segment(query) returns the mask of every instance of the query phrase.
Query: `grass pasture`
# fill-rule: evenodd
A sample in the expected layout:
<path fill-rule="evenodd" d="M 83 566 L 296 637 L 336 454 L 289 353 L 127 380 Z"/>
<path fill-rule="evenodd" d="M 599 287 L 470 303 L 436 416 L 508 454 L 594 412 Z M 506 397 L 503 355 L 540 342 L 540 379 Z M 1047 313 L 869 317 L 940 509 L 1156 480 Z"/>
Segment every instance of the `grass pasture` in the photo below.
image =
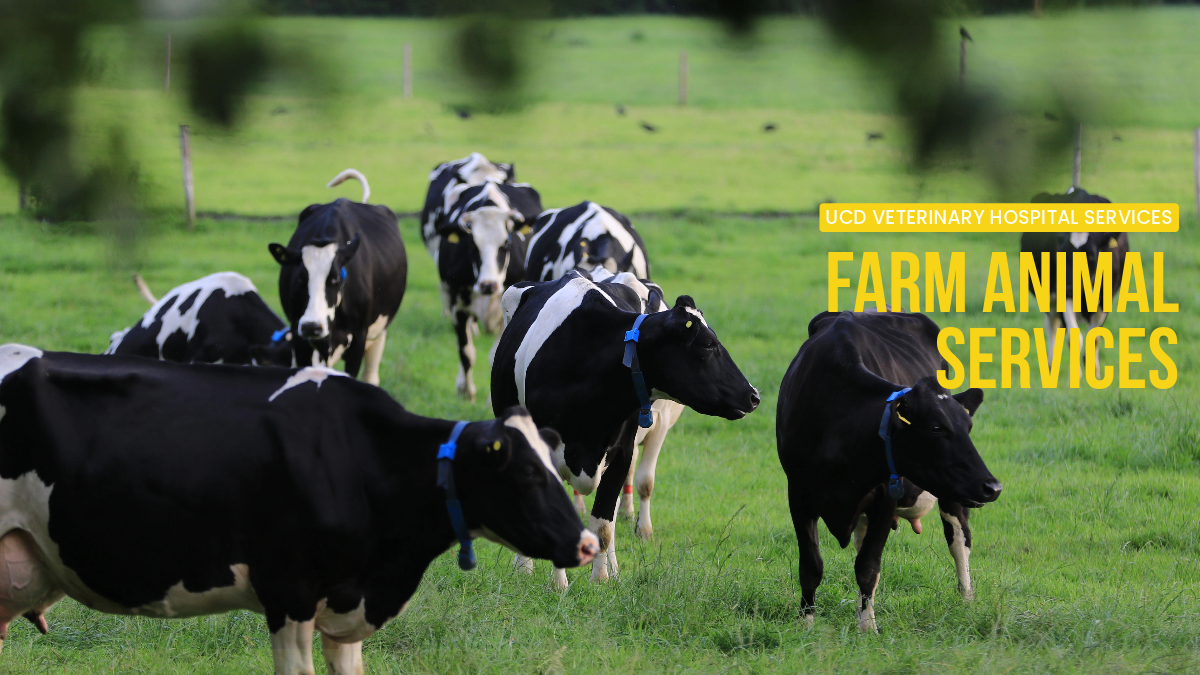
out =
<path fill-rule="evenodd" d="M 213 271 L 235 270 L 248 275 L 278 312 L 277 272 L 265 244 L 288 239 L 302 206 L 336 196 L 358 197 L 358 186 L 322 187 L 338 170 L 355 165 L 372 180 L 373 200 L 405 213 L 419 210 L 429 167 L 475 150 L 515 164 L 551 208 L 593 198 L 632 215 L 650 250 L 655 278 L 670 295 L 691 294 L 764 399 L 760 410 L 735 424 L 687 412 L 668 438 L 659 465 L 652 542 L 638 542 L 626 522 L 618 527 L 619 579 L 593 587 L 582 569 L 568 572 L 573 586 L 562 595 L 549 589 L 549 564 L 541 561 L 533 578 L 513 573 L 509 552 L 481 541 L 479 569 L 463 574 L 450 554 L 435 560 L 407 611 L 365 644 L 367 672 L 509 673 L 1169 673 L 1200 672 L 1200 265 L 1200 238 L 1191 204 L 1191 129 L 1200 119 L 1199 10 L 1159 9 L 971 19 L 971 81 L 1006 91 L 1016 103 L 1015 119 L 1035 133 L 1054 124 L 1041 114 L 1062 87 L 1080 88 L 1095 96 L 1084 144 L 1084 186 L 1123 202 L 1178 202 L 1184 217 L 1179 234 L 1132 235 L 1133 250 L 1166 253 L 1166 300 L 1180 303 L 1178 315 L 1113 314 L 1107 328 L 1171 326 L 1180 342 L 1167 348 L 1180 370 L 1173 390 L 988 389 L 972 437 L 1005 490 L 999 502 L 973 514 L 975 602 L 963 604 L 936 515 L 919 537 L 905 527 L 888 541 L 876 607 L 882 634 L 858 635 L 853 624 L 853 557 L 821 530 L 826 572 L 813 631 L 797 624 L 796 544 L 773 436 L 779 381 L 827 297 L 826 251 L 879 251 L 888 277 L 888 251 L 966 251 L 968 313 L 932 315 L 943 326 L 1037 328 L 1041 316 L 980 312 L 990 251 L 1017 251 L 1017 235 L 822 235 L 813 217 L 752 217 L 744 214 L 809 211 L 818 202 L 986 201 L 995 197 L 968 156 L 921 175 L 911 168 L 905 139 L 877 80 L 807 20 L 766 21 L 753 50 L 733 43 L 701 21 L 638 17 L 543 22 L 526 29 L 533 49 L 525 109 L 461 120 L 450 109 L 470 97 L 438 51 L 452 25 L 432 21 L 275 18 L 265 24 L 284 43 L 322 56 L 340 97 L 314 100 L 287 82 L 275 82 L 248 103 L 245 126 L 233 135 L 190 121 L 177 91 L 163 97 L 159 72 L 125 56 L 143 49 L 157 65 L 158 30 L 95 35 L 95 74 L 78 99 L 85 162 L 116 127 L 126 134 L 145 181 L 145 231 L 132 248 L 116 246 L 111 224 L 46 226 L 15 214 L 15 188 L 0 175 L 0 341 L 95 354 L 146 310 L 128 275 L 137 269 L 157 294 Z M 0 657 L 0 673 L 269 673 L 272 659 L 264 620 L 247 612 L 173 622 L 105 616 L 67 600 L 49 614 L 50 636 L 15 621 Z M 400 221 L 410 263 L 409 290 L 390 335 L 381 372 L 383 388 L 416 413 L 481 420 L 490 410 L 455 398 L 455 341 L 438 299 L 436 269 L 421 247 L 414 218 Z M 181 230 L 177 124 L 192 122 L 198 207 L 203 214 L 192 234 Z M 690 50 L 693 106 L 674 105 L 678 50 Z M 399 98 L 401 43 L 415 44 L 415 100 Z M 1070 181 L 1069 152 L 1037 188 L 1060 190 Z M 1157 366 L 1144 343 L 1134 378 Z M 955 22 L 946 24 L 946 50 L 956 50 Z M 636 127 L 642 119 L 661 127 L 654 135 Z M 481 368 L 475 382 L 486 393 L 489 374 Z M 883 131 L 884 140 L 865 143 L 867 131 Z M 857 280 L 857 264 L 843 264 L 843 274 Z"/>

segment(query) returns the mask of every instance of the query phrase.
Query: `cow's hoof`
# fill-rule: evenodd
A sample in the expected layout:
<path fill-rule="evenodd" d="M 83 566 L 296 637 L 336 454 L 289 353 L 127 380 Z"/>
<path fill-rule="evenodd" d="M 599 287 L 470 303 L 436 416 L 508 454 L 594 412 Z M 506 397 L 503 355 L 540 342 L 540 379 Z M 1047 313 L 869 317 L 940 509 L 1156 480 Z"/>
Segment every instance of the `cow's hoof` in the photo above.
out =
<path fill-rule="evenodd" d="M 647 541 L 653 538 L 653 527 L 648 523 L 643 524 L 639 523 L 635 530 L 636 535 L 643 541 Z"/>
<path fill-rule="evenodd" d="M 624 520 L 633 520 L 636 515 L 631 494 L 622 494 L 618 510 L 618 516 Z"/>
<path fill-rule="evenodd" d="M 513 565 L 515 570 L 521 572 L 528 574 L 532 574 L 534 570 L 534 562 L 532 558 L 528 558 L 520 555 L 515 555 Z"/>
<path fill-rule="evenodd" d="M 801 618 L 801 622 L 802 626 L 806 629 L 813 629 L 815 622 L 815 612 L 810 611 L 803 614 Z"/>
<path fill-rule="evenodd" d="M 858 630 L 863 633 L 877 633 L 878 631 L 875 618 L 872 616 L 858 620 Z"/>
<path fill-rule="evenodd" d="M 973 588 L 967 588 L 959 587 L 959 591 L 962 599 L 965 601 L 969 602 L 974 600 L 975 594 Z"/>
<path fill-rule="evenodd" d="M 553 570 L 551 583 L 555 590 L 562 591 L 566 591 L 569 585 L 565 569 L 560 568 L 556 568 Z"/>

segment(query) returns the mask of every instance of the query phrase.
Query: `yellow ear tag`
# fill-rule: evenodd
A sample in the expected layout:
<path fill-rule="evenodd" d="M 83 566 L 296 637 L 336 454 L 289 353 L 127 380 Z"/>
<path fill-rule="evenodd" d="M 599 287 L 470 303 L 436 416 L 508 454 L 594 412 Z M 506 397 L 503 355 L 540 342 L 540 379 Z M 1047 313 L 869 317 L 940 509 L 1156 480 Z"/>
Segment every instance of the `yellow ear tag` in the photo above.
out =
<path fill-rule="evenodd" d="M 911 425 L 911 422 L 910 422 L 905 418 L 897 411 L 897 417 L 906 424 Z"/>
<path fill-rule="evenodd" d="M 450 233 L 447 238 L 451 244 L 455 244 L 459 243 L 459 235 L 456 233 Z"/>
<path fill-rule="evenodd" d="M 501 445 L 500 441 L 495 441 L 492 446 L 492 450 L 498 451 L 500 449 Z"/>
<path fill-rule="evenodd" d="M 1118 242 L 1116 238 L 1110 238 L 1109 242 L 1108 243 L 1108 248 L 1117 248 L 1118 246 Z"/>
<path fill-rule="evenodd" d="M 686 328 L 690 328 L 692 325 L 692 321 L 687 321 L 685 325 Z"/>
<path fill-rule="evenodd" d="M 530 226 L 526 225 L 519 230 L 519 233 L 523 235 L 527 235 L 531 233 L 532 229 Z"/>

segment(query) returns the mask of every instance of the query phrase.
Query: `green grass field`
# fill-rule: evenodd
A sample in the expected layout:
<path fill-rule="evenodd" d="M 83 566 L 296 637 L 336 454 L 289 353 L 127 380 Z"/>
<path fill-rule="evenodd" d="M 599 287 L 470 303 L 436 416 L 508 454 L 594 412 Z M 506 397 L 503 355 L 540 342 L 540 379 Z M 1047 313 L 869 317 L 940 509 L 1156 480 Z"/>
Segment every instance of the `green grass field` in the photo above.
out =
<path fill-rule="evenodd" d="M 550 208 L 596 198 L 634 216 L 667 294 L 692 294 L 750 381 L 765 393 L 761 409 L 736 424 L 687 412 L 668 438 L 659 464 L 653 541 L 637 542 L 627 522 L 617 532 L 620 578 L 596 587 L 577 569 L 566 594 L 551 591 L 546 561 L 531 578 L 512 572 L 510 552 L 481 542 L 479 569 L 464 574 L 449 554 L 435 561 L 407 612 L 366 643 L 367 672 L 481 672 L 1164 673 L 1200 671 L 1200 348 L 1200 238 L 1191 205 L 1191 127 L 1197 122 L 1200 10 L 1166 10 L 973 19 L 972 75 L 1014 94 L 1030 129 L 1051 124 L 1040 113 L 1054 95 L 1044 79 L 1105 93 L 1085 136 L 1084 185 L 1120 201 L 1178 201 L 1185 218 L 1179 234 L 1131 235 L 1133 250 L 1166 252 L 1166 300 L 1180 303 L 1178 315 L 1113 314 L 1108 328 L 1171 326 L 1179 380 L 1173 390 L 988 390 L 972 438 L 1005 489 L 1000 501 L 973 515 L 975 602 L 963 604 L 936 516 L 919 537 L 905 527 L 888 542 L 877 604 L 881 635 L 859 635 L 853 623 L 853 557 L 822 532 L 826 571 L 814 630 L 797 623 L 796 545 L 774 442 L 775 399 L 781 377 L 826 299 L 826 251 L 966 251 L 968 263 L 968 313 L 932 315 L 942 326 L 1037 328 L 1042 317 L 980 312 L 990 251 L 1017 251 L 1016 234 L 851 235 L 819 233 L 813 217 L 752 218 L 720 212 L 804 211 L 819 201 L 973 201 L 993 195 L 970 162 L 948 163 L 930 175 L 912 171 L 901 129 L 872 78 L 807 20 L 771 20 L 752 51 L 732 44 L 703 21 L 627 18 L 549 22 L 528 28 L 534 56 L 526 110 L 460 121 L 446 108 L 470 96 L 437 55 L 448 27 L 438 22 L 284 19 L 267 24 L 284 41 L 326 55 L 343 94 L 335 103 L 313 100 L 281 82 L 250 102 L 247 126 L 234 136 L 196 125 L 193 140 L 200 211 L 284 217 L 265 221 L 201 219 L 194 234 L 180 229 L 176 124 L 188 120 L 178 100 L 155 91 L 160 73 L 119 56 L 147 36 L 97 35 L 98 75 L 79 100 L 87 148 L 96 148 L 114 122 L 126 128 L 148 184 L 146 232 L 132 248 L 115 244 L 107 224 L 56 226 L 0 215 L 0 341 L 95 353 L 146 309 L 128 277 L 136 268 L 156 293 L 217 270 L 248 274 L 277 311 L 277 270 L 265 244 L 288 239 L 302 206 L 338 195 L 357 197 L 357 187 L 322 188 L 338 170 L 355 165 L 373 180 L 374 201 L 406 213 L 419 209 L 429 167 L 474 150 L 515 163 Z M 0 658 L 0 673 L 271 673 L 266 622 L 246 612 L 173 622 L 104 616 L 67 600 L 49 614 L 50 636 L 15 622 Z M 386 347 L 381 385 L 416 413 L 482 420 L 490 410 L 455 398 L 455 342 L 437 296 L 436 271 L 421 246 L 413 218 L 401 221 L 410 261 L 409 290 Z M 693 107 L 673 105 L 675 57 L 682 47 L 691 52 Z M 400 43 L 414 42 L 416 101 L 398 98 Z M 1070 157 L 1064 157 L 1037 189 L 1060 189 L 1069 183 Z M 15 211 L 15 190 L 0 178 L 0 214 Z M 663 129 L 651 136 L 635 126 L 645 118 Z M 864 133 L 878 129 L 886 138 L 868 145 Z M 772 136 L 759 130 L 767 120 L 780 125 Z M 487 391 L 486 368 L 475 381 Z"/>

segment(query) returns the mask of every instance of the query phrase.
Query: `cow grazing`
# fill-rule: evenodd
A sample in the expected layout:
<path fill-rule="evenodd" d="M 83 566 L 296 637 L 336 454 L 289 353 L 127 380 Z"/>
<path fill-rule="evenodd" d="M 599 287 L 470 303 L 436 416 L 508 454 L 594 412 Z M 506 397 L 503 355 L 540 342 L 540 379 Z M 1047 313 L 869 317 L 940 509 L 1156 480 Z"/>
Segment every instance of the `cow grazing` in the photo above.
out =
<path fill-rule="evenodd" d="M 281 303 L 296 337 L 293 344 L 298 364 L 331 366 L 344 358 L 346 372 L 355 378 L 365 365 L 364 382 L 379 385 L 379 369 L 385 346 L 387 328 L 399 309 L 406 288 L 407 261 L 395 214 L 387 207 L 338 199 L 332 203 L 310 205 L 300 214 L 299 224 L 287 247 L 271 242 L 268 250 L 281 266 L 279 285 Z M 370 194 L 366 179 L 357 171 L 347 170 L 333 180 L 331 186 L 350 176 L 362 182 L 364 199 Z"/>
<path fill-rule="evenodd" d="M 478 184 L 459 183 L 447 192 L 444 212 L 428 234 L 422 229 L 427 249 L 437 264 L 445 314 L 452 318 L 457 341 L 460 366 L 455 386 L 463 398 L 473 401 L 477 392 L 472 377 L 476 355 L 473 339 L 479 327 L 492 334 L 502 326 L 501 295 L 504 289 L 525 278 L 526 223 L 532 223 L 542 209 L 539 193 L 530 186 L 489 181 Z"/>
<path fill-rule="evenodd" d="M 972 389 L 952 395 L 937 384 L 936 370 L 948 368 L 937 349 L 938 325 L 922 314 L 827 312 L 818 315 L 809 323 L 809 336 L 782 379 L 777 409 L 777 444 L 779 459 L 787 475 L 789 503 L 799 545 L 799 572 L 804 620 L 811 625 L 815 617 L 815 592 L 823 576 L 816 521 L 821 518 L 843 548 L 857 529 L 855 572 L 859 590 L 855 613 L 860 631 L 875 631 L 874 601 L 884 545 L 898 518 L 909 518 L 919 533 L 919 518 L 938 500 L 946 538 L 957 568 L 960 592 L 968 599 L 973 595 L 968 564 L 971 542 L 967 507 L 979 507 L 998 498 L 1002 487 L 988 470 L 970 439 L 972 417 L 984 398 L 981 389 Z"/>
<path fill-rule="evenodd" d="M 263 301 L 250 279 L 236 272 L 220 272 L 176 287 L 160 299 L 155 299 L 139 275 L 134 278 L 139 290 L 152 306 L 137 324 L 113 334 L 105 354 L 138 356 L 187 363 L 215 363 L 293 366 L 291 332 L 280 318 Z"/>
<path fill-rule="evenodd" d="M 568 566 L 587 564 L 599 547 L 595 536 L 584 529 L 558 482 L 550 452 L 560 442 L 554 431 L 537 429 L 524 409 L 512 408 L 493 421 L 458 423 L 409 414 L 385 392 L 322 366 L 295 370 L 178 364 L 135 358 L 45 352 L 21 345 L 0 346 L 0 640 L 13 619 L 24 615 L 45 632 L 44 613 L 65 595 L 105 613 L 173 618 L 251 609 L 266 616 L 277 675 L 312 675 L 312 631 L 320 631 L 328 673 L 362 674 L 361 642 L 405 609 L 429 564 L 458 539 L 460 567 L 473 567 L 472 537 L 484 536 L 523 553 Z"/>
<path fill-rule="evenodd" d="M 539 216 L 529 243 L 526 260 L 527 278 L 534 281 L 547 281 L 560 278 L 577 265 L 591 269 L 601 265 L 612 273 L 629 272 L 639 279 L 651 279 L 650 266 L 643 241 L 627 217 L 612 209 L 588 200 L 571 207 L 546 211 Z"/>
<path fill-rule="evenodd" d="M 616 572 L 613 522 L 618 499 L 631 463 L 633 445 L 639 424 L 651 425 L 651 400 L 670 397 L 702 414 L 740 420 L 760 403 L 758 391 L 746 380 L 690 297 L 680 296 L 670 311 L 648 313 L 639 294 L 626 283 L 595 283 L 584 272 L 572 271 L 559 280 L 548 282 L 524 282 L 509 289 L 504 296 L 505 313 L 511 317 L 498 343 L 492 371 L 491 399 L 494 411 L 523 404 L 539 424 L 553 425 L 564 441 L 554 454 L 557 471 L 580 493 L 596 492 L 588 528 L 600 536 L 601 552 L 593 563 L 592 580 L 599 581 Z M 555 583 L 565 587 L 566 575 L 556 570 Z"/>
<path fill-rule="evenodd" d="M 1112 288 L 1114 293 L 1121 287 L 1125 257 L 1129 250 L 1128 235 L 1124 232 L 1027 233 L 1022 234 L 1020 242 L 1022 252 L 1031 252 L 1040 280 L 1049 280 L 1051 311 L 1045 314 L 1045 330 L 1049 354 L 1054 354 L 1056 330 L 1064 325 L 1068 329 L 1080 329 L 1079 317 L 1083 318 L 1087 329 L 1079 331 L 1075 349 L 1084 342 L 1086 331 L 1102 326 L 1109 314 L 1098 307 L 1096 313 L 1088 310 L 1083 298 L 1073 298 L 1074 253 L 1083 252 L 1086 257 L 1090 279 L 1094 282 L 1097 275 L 1100 252 L 1111 252 Z M 1089 193 L 1083 189 L 1071 188 L 1063 195 L 1042 193 L 1032 198 L 1031 203 L 1111 203 L 1107 198 Z M 1064 252 L 1066 264 L 1065 274 L 1067 297 L 1065 312 L 1057 312 L 1057 252 Z M 1097 343 L 1091 356 L 1096 375 L 1100 376 L 1099 346 Z M 1048 253 L 1050 267 L 1044 268 L 1042 264 L 1042 253 Z"/>

